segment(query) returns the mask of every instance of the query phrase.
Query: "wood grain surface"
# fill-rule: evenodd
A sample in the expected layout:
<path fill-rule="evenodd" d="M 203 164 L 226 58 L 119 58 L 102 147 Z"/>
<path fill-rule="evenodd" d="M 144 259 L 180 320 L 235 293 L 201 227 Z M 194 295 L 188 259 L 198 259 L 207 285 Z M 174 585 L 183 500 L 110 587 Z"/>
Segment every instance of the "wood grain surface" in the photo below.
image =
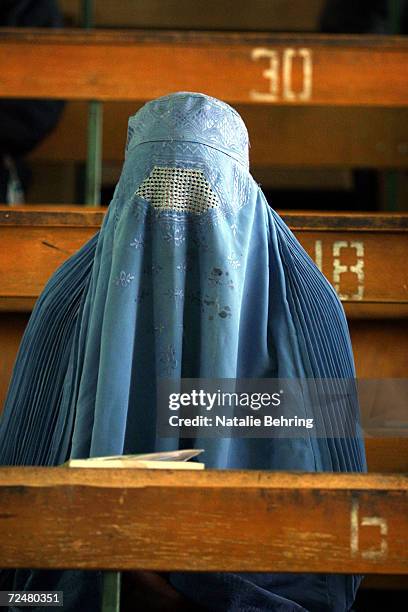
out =
<path fill-rule="evenodd" d="M 333 36 L 310 34 L 268 34 L 244 32 L 235 33 L 221 32 L 102 30 L 87 32 L 79 30 L 47 31 L 22 29 L 18 30 L 2 29 L 0 33 L 0 97 L 53 98 L 72 100 L 143 101 L 176 91 L 197 91 L 209 94 L 231 103 L 292 105 L 403 106 L 408 103 L 408 82 L 405 76 L 408 42 L 404 37 L 376 36 Z"/>
<path fill-rule="evenodd" d="M 408 532 L 408 477 L 404 475 L 301 474 L 278 472 L 234 471 L 206 471 L 199 473 L 133 470 L 93 470 L 61 468 L 1 468 L 0 473 L 0 555 L 3 567 L 172 570 L 225 571 L 323 572 L 397 574 L 408 574 L 408 557 L 406 543 Z"/>

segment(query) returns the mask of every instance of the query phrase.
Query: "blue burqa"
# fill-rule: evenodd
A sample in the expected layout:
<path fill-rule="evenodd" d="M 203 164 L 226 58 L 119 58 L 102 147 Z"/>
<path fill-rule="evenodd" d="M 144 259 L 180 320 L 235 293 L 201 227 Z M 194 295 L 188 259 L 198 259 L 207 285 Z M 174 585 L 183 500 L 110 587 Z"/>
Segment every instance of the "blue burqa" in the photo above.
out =
<path fill-rule="evenodd" d="M 157 438 L 155 408 L 156 386 L 158 378 L 222 378 L 347 379 L 355 376 L 350 340 L 344 312 L 335 292 L 279 216 L 269 207 L 262 192 L 249 173 L 247 129 L 235 109 L 201 93 L 177 93 L 149 102 L 130 119 L 125 164 L 100 232 L 58 269 L 40 296 L 22 341 L 6 402 L 0 433 L 0 462 L 4 465 L 57 465 L 69 458 L 176 449 L 180 441 Z M 171 573 L 171 584 L 189 598 L 213 611 L 344 611 L 350 609 L 360 578 L 354 576 L 297 574 Z M 204 449 L 207 468 L 364 472 L 365 468 L 364 444 L 359 436 L 339 437 L 327 418 L 327 437 L 302 436 L 290 439 L 200 438 L 188 442 Z M 98 611 L 100 578 L 97 573 L 67 572 L 34 572 L 16 571 L 15 588 L 65 588 L 66 609 Z M 358 424 L 358 405 L 351 408 Z"/>

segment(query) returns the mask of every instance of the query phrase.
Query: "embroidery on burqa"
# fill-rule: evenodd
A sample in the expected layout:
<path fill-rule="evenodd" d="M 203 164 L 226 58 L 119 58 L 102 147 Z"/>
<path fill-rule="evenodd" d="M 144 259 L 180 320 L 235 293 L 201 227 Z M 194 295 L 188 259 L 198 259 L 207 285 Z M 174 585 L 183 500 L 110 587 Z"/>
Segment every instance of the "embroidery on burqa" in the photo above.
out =
<path fill-rule="evenodd" d="M 248 155 L 249 140 L 247 129 L 242 119 L 232 107 L 214 98 L 209 97 L 207 103 L 203 105 L 202 97 L 188 93 L 184 96 L 188 103 L 185 108 L 181 109 L 178 102 L 170 96 L 161 98 L 153 105 L 146 105 L 139 110 L 136 119 L 131 118 L 129 122 L 129 130 L 132 136 L 128 138 L 127 149 L 132 148 L 138 144 L 149 141 L 152 133 L 155 140 L 177 140 L 177 136 L 181 131 L 185 136 L 185 140 L 201 142 L 223 151 L 238 160 L 247 170 L 249 166 Z M 179 94 L 178 99 L 184 97 Z"/>
<path fill-rule="evenodd" d="M 233 292 L 236 286 L 235 273 L 241 267 L 239 247 L 235 221 L 238 211 L 247 203 L 249 188 L 249 172 L 237 163 L 233 163 L 233 181 L 224 181 L 216 160 L 216 154 L 210 148 L 198 143 L 164 141 L 153 145 L 151 153 L 144 156 L 145 166 L 138 168 L 137 175 L 138 186 L 132 190 L 134 195 L 125 205 L 139 222 L 144 220 L 146 236 L 135 235 L 127 247 L 141 253 L 154 224 L 159 230 L 160 239 L 166 244 L 172 244 L 176 249 L 184 245 L 189 234 L 189 247 L 185 261 L 176 265 L 180 285 L 163 291 L 163 298 L 169 300 L 172 307 L 182 313 L 186 299 L 211 321 L 217 320 L 222 321 L 233 317 L 231 306 L 220 298 L 220 287 Z M 235 247 L 219 265 L 211 268 L 206 275 L 206 285 L 198 291 L 184 289 L 186 273 L 198 247 L 204 252 L 210 249 L 207 238 L 209 228 L 217 226 L 221 218 L 227 221 L 236 242 Z M 157 194 L 155 205 L 141 195 L 149 196 L 149 188 L 160 191 L 160 180 L 182 180 L 185 176 L 194 178 L 202 183 L 200 193 L 208 196 L 208 205 L 203 201 L 200 205 L 184 208 L 177 202 L 174 210 L 170 201 L 161 206 Z M 161 319 L 153 322 L 151 332 L 154 336 L 162 375 L 171 376 L 179 365 L 176 356 L 177 352 L 170 332 L 174 333 L 174 320 L 170 325 L 168 320 Z M 133 270 L 122 270 L 114 284 L 121 290 L 126 289 L 134 278 Z M 163 270 L 161 265 L 152 264 L 143 268 L 143 273 L 146 277 L 160 275 Z M 136 306 L 148 299 L 150 295 L 143 282 L 135 299 Z M 184 333 L 183 323 L 176 323 L 176 332 Z M 117 205 L 115 217 L 116 225 L 121 213 Z M 206 161 L 202 161 L 204 149 Z M 201 159 L 197 159 L 198 151 Z"/>

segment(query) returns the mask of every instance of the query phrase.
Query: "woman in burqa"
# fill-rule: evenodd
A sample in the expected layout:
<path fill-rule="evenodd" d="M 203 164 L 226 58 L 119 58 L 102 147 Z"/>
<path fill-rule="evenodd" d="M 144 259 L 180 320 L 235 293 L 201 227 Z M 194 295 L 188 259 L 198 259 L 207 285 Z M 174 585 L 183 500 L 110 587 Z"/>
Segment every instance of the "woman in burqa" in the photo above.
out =
<path fill-rule="evenodd" d="M 130 119 L 125 164 L 100 232 L 56 271 L 38 300 L 23 339 L 10 385 L 0 432 L 0 462 L 4 465 L 58 465 L 71 458 L 172 450 L 183 442 L 157 438 L 155 406 L 156 384 L 159 378 L 216 378 L 353 379 L 355 375 L 351 346 L 344 313 L 337 295 L 278 215 L 269 207 L 262 192 L 249 173 L 247 130 L 236 110 L 217 100 L 198 93 L 177 93 L 149 102 Z M 340 575 L 225 573 L 171 573 L 167 577 L 165 590 L 180 597 L 171 609 L 182 609 L 185 604 L 221 612 L 256 611 L 346 611 L 351 607 L 361 577 Z M 363 442 L 359 436 L 337 436 L 336 423 L 326 419 L 327 436 L 270 439 L 234 438 L 188 440 L 189 444 L 204 448 L 207 468 L 358 472 L 366 470 Z M 65 610 L 98 611 L 100 604 L 100 574 L 96 572 L 17 571 L 14 576 L 14 589 L 64 589 Z M 344 407 L 359 426 L 358 404 Z M 303 411 L 311 410 L 304 399 Z"/>

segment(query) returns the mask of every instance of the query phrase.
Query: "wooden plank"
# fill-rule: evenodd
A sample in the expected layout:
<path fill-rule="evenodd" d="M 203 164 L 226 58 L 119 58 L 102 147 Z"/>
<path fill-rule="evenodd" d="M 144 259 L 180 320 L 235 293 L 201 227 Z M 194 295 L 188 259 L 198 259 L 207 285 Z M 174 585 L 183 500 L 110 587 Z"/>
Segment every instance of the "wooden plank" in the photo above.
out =
<path fill-rule="evenodd" d="M 404 106 L 408 101 L 408 81 L 405 77 L 408 42 L 404 37 L 372 36 L 333 36 L 310 34 L 219 33 L 215 32 L 109 31 L 84 32 L 76 30 L 55 32 L 23 29 L 17 30 L 1 29 L 0 34 L 0 97 L 26 97 L 86 100 L 146 100 L 177 90 L 202 91 L 232 103 L 297 105 Z"/>
<path fill-rule="evenodd" d="M 238 105 L 237 109 L 246 123 L 251 141 L 250 156 L 253 173 L 259 175 L 272 166 L 281 168 L 294 167 L 318 168 L 337 167 L 349 168 L 362 167 L 387 168 L 405 168 L 408 164 L 408 108 L 313 107 L 265 106 Z M 87 105 L 82 102 L 71 102 L 66 107 L 62 118 L 56 129 L 30 156 L 32 160 L 47 161 L 85 161 L 87 152 L 86 145 Z M 138 110 L 140 104 L 129 102 L 114 102 L 104 104 L 104 124 L 103 157 L 105 161 L 123 162 L 128 118 Z"/>
<path fill-rule="evenodd" d="M 96 26 L 144 28 L 169 28 L 239 30 L 308 31 L 316 29 L 319 15 L 323 7 L 324 0 L 275 0 L 271 4 L 270 0 L 253 0 L 250 4 L 245 0 L 225 0 L 221 3 L 217 0 L 208 0 L 204 3 L 200 0 L 145 0 L 143 4 L 134 2 L 134 0 L 98 0 L 94 6 L 94 17 Z M 60 0 L 60 8 L 73 25 L 81 25 L 80 0 Z"/>
<path fill-rule="evenodd" d="M 408 473 L 408 437 L 400 437 L 396 438 L 365 438 L 365 444 L 368 468 L 369 472 L 394 473 Z"/>
<path fill-rule="evenodd" d="M 3 567 L 174 570 L 217 571 L 327 572 L 384 574 L 391 573 L 408 574 L 408 558 L 406 540 L 408 533 L 408 476 L 401 475 L 298 474 L 278 472 L 236 471 L 208 471 L 193 474 L 186 472 L 127 470 L 69 470 L 65 468 L 2 468 L 0 472 L 0 553 Z"/>
<path fill-rule="evenodd" d="M 0 312 L 30 312 L 39 294 L 54 271 L 71 255 L 75 252 L 98 231 L 107 208 L 90 208 L 58 205 L 37 207 L 31 206 L 14 207 L 0 206 L 0 232 L 5 242 L 1 242 L 3 259 L 7 261 L 14 274 L 10 274 L 0 263 Z M 25 251 L 26 248 L 33 249 L 32 252 Z M 4 235 L 2 229 L 6 230 Z"/>
<path fill-rule="evenodd" d="M 349 324 L 357 373 L 360 378 L 407 378 L 408 353 L 408 318 L 387 319 L 363 318 L 364 313 L 358 318 L 349 319 Z"/>
<path fill-rule="evenodd" d="M 12 371 L 20 342 L 29 318 L 28 313 L 0 312 L 0 353 L 1 357 L 0 362 L 0 413 L 1 413 L 11 377 Z"/>
<path fill-rule="evenodd" d="M 408 270 L 406 264 L 408 257 L 408 214 L 284 213 L 282 217 L 295 233 L 303 245 L 336 289 L 344 303 L 353 305 L 357 310 L 360 305 L 374 308 L 375 315 L 389 314 L 389 310 L 396 306 L 399 317 L 408 311 Z M 4 207 L 0 208 L 0 235 L 4 256 L 0 258 L 0 310 L 29 310 L 52 272 L 93 235 L 102 221 L 104 209 L 95 210 L 64 207 L 54 209 L 37 207 Z"/>
<path fill-rule="evenodd" d="M 105 215 L 107 207 L 85 207 L 78 205 L 52 205 L 36 206 L 32 205 L 14 206 L 0 205 L 0 227 L 54 227 L 77 228 L 89 228 L 92 230 L 99 229 Z"/>

